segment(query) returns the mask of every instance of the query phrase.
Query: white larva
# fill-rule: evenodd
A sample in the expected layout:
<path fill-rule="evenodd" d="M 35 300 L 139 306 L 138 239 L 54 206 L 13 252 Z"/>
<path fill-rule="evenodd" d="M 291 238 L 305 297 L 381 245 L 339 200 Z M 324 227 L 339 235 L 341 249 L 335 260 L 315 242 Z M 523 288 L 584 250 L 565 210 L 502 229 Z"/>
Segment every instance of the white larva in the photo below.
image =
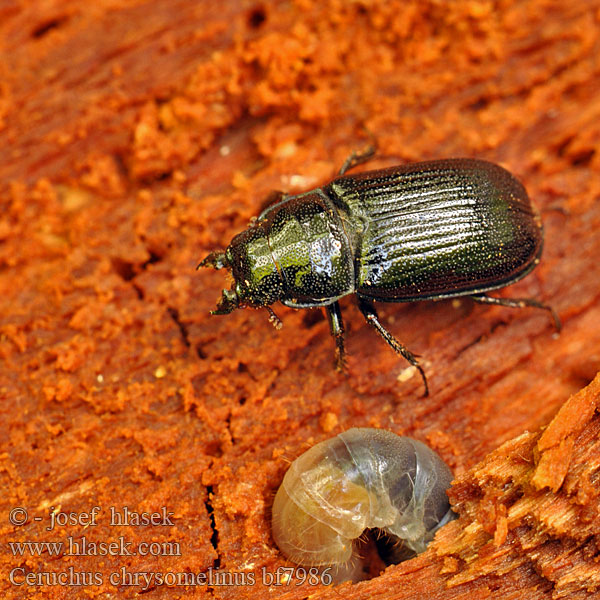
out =
<path fill-rule="evenodd" d="M 305 566 L 330 566 L 343 570 L 353 556 L 353 543 L 366 529 L 377 528 L 395 539 L 405 558 L 407 551 L 414 554 L 423 552 L 439 527 L 454 518 L 446 493 L 453 478 L 450 469 L 434 451 L 419 441 L 384 430 L 368 428 L 354 428 L 312 447 L 292 463 L 276 495 L 273 506 L 272 531 L 275 542 L 284 555 L 293 562 Z"/>

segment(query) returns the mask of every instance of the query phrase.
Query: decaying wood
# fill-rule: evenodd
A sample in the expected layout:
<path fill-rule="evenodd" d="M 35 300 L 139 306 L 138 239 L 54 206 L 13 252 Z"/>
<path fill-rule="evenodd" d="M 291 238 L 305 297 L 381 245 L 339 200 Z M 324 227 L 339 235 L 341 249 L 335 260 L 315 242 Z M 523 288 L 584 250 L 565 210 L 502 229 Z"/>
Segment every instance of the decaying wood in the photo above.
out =
<path fill-rule="evenodd" d="M 4 598 L 72 599 L 84 597 L 157 598 L 372 598 L 516 599 L 583 598 L 598 593 L 598 379 L 586 388 L 600 369 L 600 96 L 600 2 L 552 0 L 442 3 L 432 0 L 386 0 L 381 2 L 120 0 L 98 2 L 11 0 L 0 4 L 0 470 L 0 532 L 2 573 L 96 573 L 102 581 L 87 585 L 21 585 L 2 578 L 0 589 Z M 541 263 L 530 276 L 498 294 L 541 299 L 556 308 L 565 326 L 558 337 L 544 311 L 478 306 L 468 300 L 377 306 L 384 324 L 423 361 L 432 395 L 423 400 L 421 382 L 367 326 L 350 298 L 342 301 L 347 332 L 348 374 L 333 372 L 333 344 L 322 312 L 277 308 L 285 326 L 276 333 L 263 311 L 243 310 L 221 318 L 208 315 L 228 281 L 223 272 L 194 271 L 207 252 L 224 247 L 258 212 L 270 190 L 297 193 L 328 181 L 351 152 L 375 140 L 380 148 L 372 168 L 432 158 L 469 155 L 499 162 L 520 177 L 542 215 L 546 241 Z M 270 507 L 287 465 L 309 446 L 347 428 L 380 427 L 424 441 L 440 453 L 458 478 L 450 493 L 460 518 L 443 529 L 428 552 L 366 582 L 334 588 L 261 578 L 290 565 L 275 547 L 270 532 Z M 180 554 L 20 555 L 8 542 L 113 542 L 121 536 L 135 548 L 150 541 L 179 544 Z M 123 568 L 128 573 L 222 574 L 226 579 L 186 587 L 109 580 Z M 141 512 L 173 511 L 174 525 L 116 527 L 108 522 L 110 507 Z M 102 510 L 96 526 L 67 524 L 47 530 L 51 513 L 87 514 L 97 505 Z M 7 518 L 14 507 L 26 507 L 30 519 L 22 526 Z"/>
<path fill-rule="evenodd" d="M 496 576 L 525 564 L 552 584 L 552 598 L 573 597 L 595 591 L 600 587 L 600 566 L 598 559 L 600 524 L 600 414 L 596 413 L 600 400 L 600 375 L 593 382 L 566 402 L 546 429 L 541 432 L 525 433 L 504 444 L 458 480 L 452 488 L 451 499 L 461 518 L 446 528 L 436 541 L 435 547 L 438 555 L 447 559 L 447 566 L 442 572 L 452 574 L 447 584 L 451 587 L 491 574 Z"/>

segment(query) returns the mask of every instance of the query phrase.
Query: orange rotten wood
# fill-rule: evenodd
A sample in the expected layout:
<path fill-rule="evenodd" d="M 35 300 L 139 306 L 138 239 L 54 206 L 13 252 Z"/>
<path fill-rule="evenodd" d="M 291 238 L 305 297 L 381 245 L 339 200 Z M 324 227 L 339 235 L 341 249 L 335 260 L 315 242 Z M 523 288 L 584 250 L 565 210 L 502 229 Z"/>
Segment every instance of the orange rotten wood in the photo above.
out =
<path fill-rule="evenodd" d="M 1 591 L 4 598 L 68 599 L 81 597 L 160 598 L 384 598 L 583 598 L 597 593 L 597 381 L 577 394 L 600 370 L 600 165 L 599 0 L 512 2 L 379 2 L 119 0 L 97 3 L 23 1 L 0 5 L 0 405 L 0 540 L 3 545 Z M 522 179 L 545 224 L 545 249 L 538 269 L 505 292 L 507 297 L 538 297 L 558 310 L 565 327 L 557 338 L 543 313 L 473 305 L 469 300 L 378 307 L 389 330 L 423 358 L 432 393 L 422 400 L 419 380 L 365 326 L 351 300 L 343 303 L 347 326 L 348 376 L 335 374 L 327 323 L 319 311 L 281 310 L 284 330 L 275 332 L 263 311 L 243 310 L 222 319 L 208 315 L 223 286 L 222 273 L 195 272 L 196 261 L 246 227 L 272 189 L 296 193 L 329 181 L 348 154 L 376 139 L 381 153 L 367 168 L 445 157 L 473 156 L 499 163 Z M 458 479 L 449 494 L 460 518 L 443 529 L 425 554 L 354 586 L 267 585 L 262 576 L 290 566 L 274 545 L 270 529 L 270 507 L 288 464 L 309 446 L 352 427 L 380 427 L 427 442 L 449 464 Z M 19 554 L 16 542 L 81 543 L 159 544 L 157 554 Z M 109 525 L 110 508 L 141 513 L 174 513 L 162 526 Z M 66 523 L 48 530 L 50 512 L 88 516 L 96 505 L 102 509 L 95 525 Z M 99 576 L 87 585 L 52 585 L 52 575 L 79 572 Z M 198 574 L 199 585 L 187 587 L 157 583 L 156 574 Z M 11 525 L 8 514 L 15 507 L 27 508 L 29 521 Z M 212 572 L 236 579 L 201 583 Z M 139 574 L 131 586 L 118 573 Z"/>

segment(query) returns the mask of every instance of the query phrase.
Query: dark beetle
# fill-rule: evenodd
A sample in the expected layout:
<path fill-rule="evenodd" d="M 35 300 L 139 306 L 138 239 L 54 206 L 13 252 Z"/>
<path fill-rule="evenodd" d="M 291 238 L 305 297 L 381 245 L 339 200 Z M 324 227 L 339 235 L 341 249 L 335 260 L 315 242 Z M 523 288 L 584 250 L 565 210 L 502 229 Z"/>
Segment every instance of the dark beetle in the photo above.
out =
<path fill-rule="evenodd" d="M 419 370 L 428 394 L 426 377 L 415 356 L 392 336 L 380 322 L 371 301 L 400 302 L 469 296 L 478 302 L 513 307 L 532 306 L 550 311 L 558 331 L 561 323 L 552 308 L 533 299 L 490 298 L 485 292 L 511 284 L 528 274 L 539 262 L 542 249 L 542 228 L 539 215 L 532 206 L 523 185 L 506 170 L 495 164 L 476 159 L 452 159 L 418 163 L 345 176 L 347 170 L 364 161 L 372 154 L 372 149 L 364 154 L 351 156 L 331 183 L 295 196 L 279 194 L 278 201 L 266 208 L 249 228 L 233 238 L 225 252 L 212 252 L 198 265 L 231 269 L 235 281 L 230 290 L 224 290 L 214 314 L 227 314 L 240 307 L 267 307 L 276 325 L 281 323 L 269 306 L 276 301 L 295 308 L 325 307 L 336 346 L 337 368 L 344 369 L 344 329 L 338 299 L 355 292 L 362 314 L 393 349 Z"/>

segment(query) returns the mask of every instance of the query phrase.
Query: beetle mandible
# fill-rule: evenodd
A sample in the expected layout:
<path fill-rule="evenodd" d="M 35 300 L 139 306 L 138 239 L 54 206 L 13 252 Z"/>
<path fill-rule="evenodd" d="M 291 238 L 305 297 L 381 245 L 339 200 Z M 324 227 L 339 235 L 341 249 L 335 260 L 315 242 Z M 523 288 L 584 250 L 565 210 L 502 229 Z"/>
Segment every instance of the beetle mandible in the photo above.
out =
<path fill-rule="evenodd" d="M 531 204 L 524 186 L 505 169 L 491 162 L 466 158 L 429 161 L 347 175 L 347 171 L 371 157 L 375 150 L 371 148 L 365 152 L 352 154 L 339 171 L 339 176 L 326 185 L 297 195 L 277 193 L 277 200 L 263 211 L 247 229 L 234 237 L 225 251 L 211 252 L 197 267 L 230 268 L 234 279 L 231 289 L 223 291 L 214 314 L 227 314 L 240 307 L 267 308 L 275 325 L 282 325 L 269 305 L 277 301 L 294 308 L 324 307 L 335 342 L 337 369 L 343 370 L 345 357 L 343 324 L 339 298 L 356 293 L 359 308 L 367 321 L 394 350 L 419 370 L 428 396 L 427 378 L 415 355 L 393 337 L 380 322 L 372 301 L 407 302 L 468 296 L 477 302 L 512 307 L 534 307 L 550 311 L 558 331 L 561 325 L 558 317 L 551 307 L 531 298 L 492 298 L 485 293 L 514 283 L 532 271 L 539 262 L 544 241 L 540 216 Z"/>

